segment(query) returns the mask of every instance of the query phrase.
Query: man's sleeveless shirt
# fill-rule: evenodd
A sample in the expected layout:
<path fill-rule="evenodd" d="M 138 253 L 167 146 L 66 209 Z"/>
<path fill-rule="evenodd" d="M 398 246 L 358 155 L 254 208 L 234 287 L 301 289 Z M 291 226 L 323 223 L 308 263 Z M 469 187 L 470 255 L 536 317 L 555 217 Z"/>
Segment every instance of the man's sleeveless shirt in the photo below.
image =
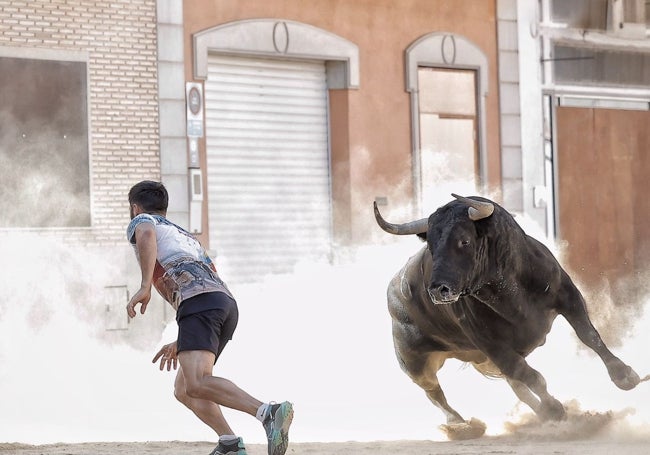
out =
<path fill-rule="evenodd" d="M 138 257 L 135 235 L 135 230 L 138 225 L 145 222 L 153 224 L 155 228 L 157 244 L 157 259 L 154 274 L 154 286 L 163 298 L 176 310 L 184 300 L 203 293 L 212 292 L 222 292 L 234 299 L 224 282 L 219 278 L 213 263 L 200 243 L 188 232 L 160 215 L 140 214 L 132 219 L 127 229 L 127 237 Z"/>

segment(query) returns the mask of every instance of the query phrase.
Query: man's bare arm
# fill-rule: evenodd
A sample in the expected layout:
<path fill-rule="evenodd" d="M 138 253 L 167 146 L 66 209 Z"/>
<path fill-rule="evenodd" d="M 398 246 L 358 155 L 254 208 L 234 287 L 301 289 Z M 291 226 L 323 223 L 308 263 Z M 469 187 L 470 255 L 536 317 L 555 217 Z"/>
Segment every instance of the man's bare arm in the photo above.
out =
<path fill-rule="evenodd" d="M 141 274 L 141 287 L 132 297 L 127 306 L 127 314 L 132 318 L 136 316 L 135 307 L 139 302 L 141 305 L 140 313 L 144 314 L 148 303 L 151 297 L 151 289 L 153 282 L 153 278 L 157 255 L 157 248 L 155 227 L 149 223 L 140 223 L 135 230 L 136 245 L 140 262 Z"/>

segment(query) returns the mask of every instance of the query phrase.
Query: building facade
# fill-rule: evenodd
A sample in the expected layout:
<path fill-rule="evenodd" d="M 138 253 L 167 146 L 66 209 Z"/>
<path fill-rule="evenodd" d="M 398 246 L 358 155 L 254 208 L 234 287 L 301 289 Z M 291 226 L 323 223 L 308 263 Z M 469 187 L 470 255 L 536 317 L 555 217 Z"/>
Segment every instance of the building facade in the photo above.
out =
<path fill-rule="evenodd" d="M 253 276 L 264 271 L 287 270 L 295 261 L 308 256 L 336 254 L 335 247 L 374 241 L 378 236 L 372 213 L 373 199 L 384 205 L 384 212 L 407 218 L 426 216 L 453 191 L 501 195 L 496 2 L 392 1 L 320 1 L 305 2 L 205 1 L 183 2 L 185 80 L 203 88 L 205 123 L 201 136 L 187 139 L 190 151 L 199 150 L 193 165 L 203 178 L 202 205 L 196 204 L 201 236 L 239 276 Z"/>

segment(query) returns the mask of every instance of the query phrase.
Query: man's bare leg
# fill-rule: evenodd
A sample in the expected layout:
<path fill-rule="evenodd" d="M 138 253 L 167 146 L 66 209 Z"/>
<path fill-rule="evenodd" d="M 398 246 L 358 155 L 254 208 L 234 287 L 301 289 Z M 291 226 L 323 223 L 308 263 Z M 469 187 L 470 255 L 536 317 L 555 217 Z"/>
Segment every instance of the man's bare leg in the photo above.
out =
<path fill-rule="evenodd" d="M 176 398 L 189 409 L 202 421 L 211 428 L 219 435 L 234 434 L 224 417 L 219 406 L 214 402 L 207 400 L 192 398 L 186 393 L 186 387 L 182 366 L 178 371 L 175 382 L 175 388 L 174 393 Z"/>
<path fill-rule="evenodd" d="M 197 400 L 205 400 L 256 416 L 256 412 L 263 403 L 246 392 L 227 379 L 216 377 L 212 375 L 215 357 L 211 351 L 181 351 L 178 355 L 185 386 L 185 390 L 188 397 Z"/>
<path fill-rule="evenodd" d="M 183 351 L 178 354 L 178 359 L 181 366 L 182 381 L 187 399 L 184 403 L 193 410 L 198 417 L 214 429 L 220 435 L 235 435 L 232 431 L 221 414 L 220 405 L 247 413 L 261 420 L 267 434 L 269 455 L 284 455 L 288 446 L 288 432 L 293 416 L 293 408 L 291 403 L 270 404 L 265 408 L 261 408 L 263 403 L 250 395 L 230 381 L 226 379 L 213 376 L 212 371 L 214 364 L 214 354 L 209 351 Z M 228 453 L 238 451 L 244 445 L 238 445 L 235 451 L 228 449 Z M 221 446 L 221 437 L 220 441 L 217 452 Z M 243 444 L 240 437 L 238 443 Z M 257 415 L 258 409 L 261 414 Z"/>

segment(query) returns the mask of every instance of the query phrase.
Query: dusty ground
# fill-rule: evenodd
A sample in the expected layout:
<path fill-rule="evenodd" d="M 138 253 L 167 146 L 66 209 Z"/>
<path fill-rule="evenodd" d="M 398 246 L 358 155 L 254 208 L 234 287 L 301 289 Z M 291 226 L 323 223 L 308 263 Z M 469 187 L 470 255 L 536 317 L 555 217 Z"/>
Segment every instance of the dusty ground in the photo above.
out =
<path fill-rule="evenodd" d="M 488 436 L 466 441 L 394 441 L 315 443 L 291 443 L 286 455 L 386 455 L 391 454 L 414 455 L 487 455 L 491 454 L 564 455 L 650 455 L 650 426 L 630 426 L 625 418 L 625 414 L 580 412 L 570 409 L 567 420 L 560 422 L 539 422 L 532 414 L 515 423 L 506 424 L 506 434 L 499 436 Z M 0 442 L 0 454 L 35 455 L 208 455 L 214 447 L 214 442 L 189 442 L 171 441 L 167 442 L 96 442 L 92 443 L 33 445 Z M 267 455 L 266 444 L 247 444 L 248 455 Z"/>
<path fill-rule="evenodd" d="M 296 443 L 290 445 L 286 455 L 334 455 L 341 454 L 364 455 L 385 455 L 392 454 L 415 455 L 464 455 L 517 454 L 588 455 L 646 455 L 650 453 L 650 437 L 644 440 L 640 439 L 629 441 L 616 440 L 550 441 L 524 441 L 511 438 L 484 438 L 472 441 L 455 442 L 407 441 L 373 442 L 326 443 Z M 145 443 L 101 443 L 61 444 L 34 446 L 15 444 L 0 444 L 0 453 L 22 455 L 101 455 L 144 454 L 181 455 L 208 454 L 214 447 L 213 443 L 199 442 L 147 442 Z M 266 455 L 266 446 L 256 444 L 247 446 L 249 455 Z"/>

